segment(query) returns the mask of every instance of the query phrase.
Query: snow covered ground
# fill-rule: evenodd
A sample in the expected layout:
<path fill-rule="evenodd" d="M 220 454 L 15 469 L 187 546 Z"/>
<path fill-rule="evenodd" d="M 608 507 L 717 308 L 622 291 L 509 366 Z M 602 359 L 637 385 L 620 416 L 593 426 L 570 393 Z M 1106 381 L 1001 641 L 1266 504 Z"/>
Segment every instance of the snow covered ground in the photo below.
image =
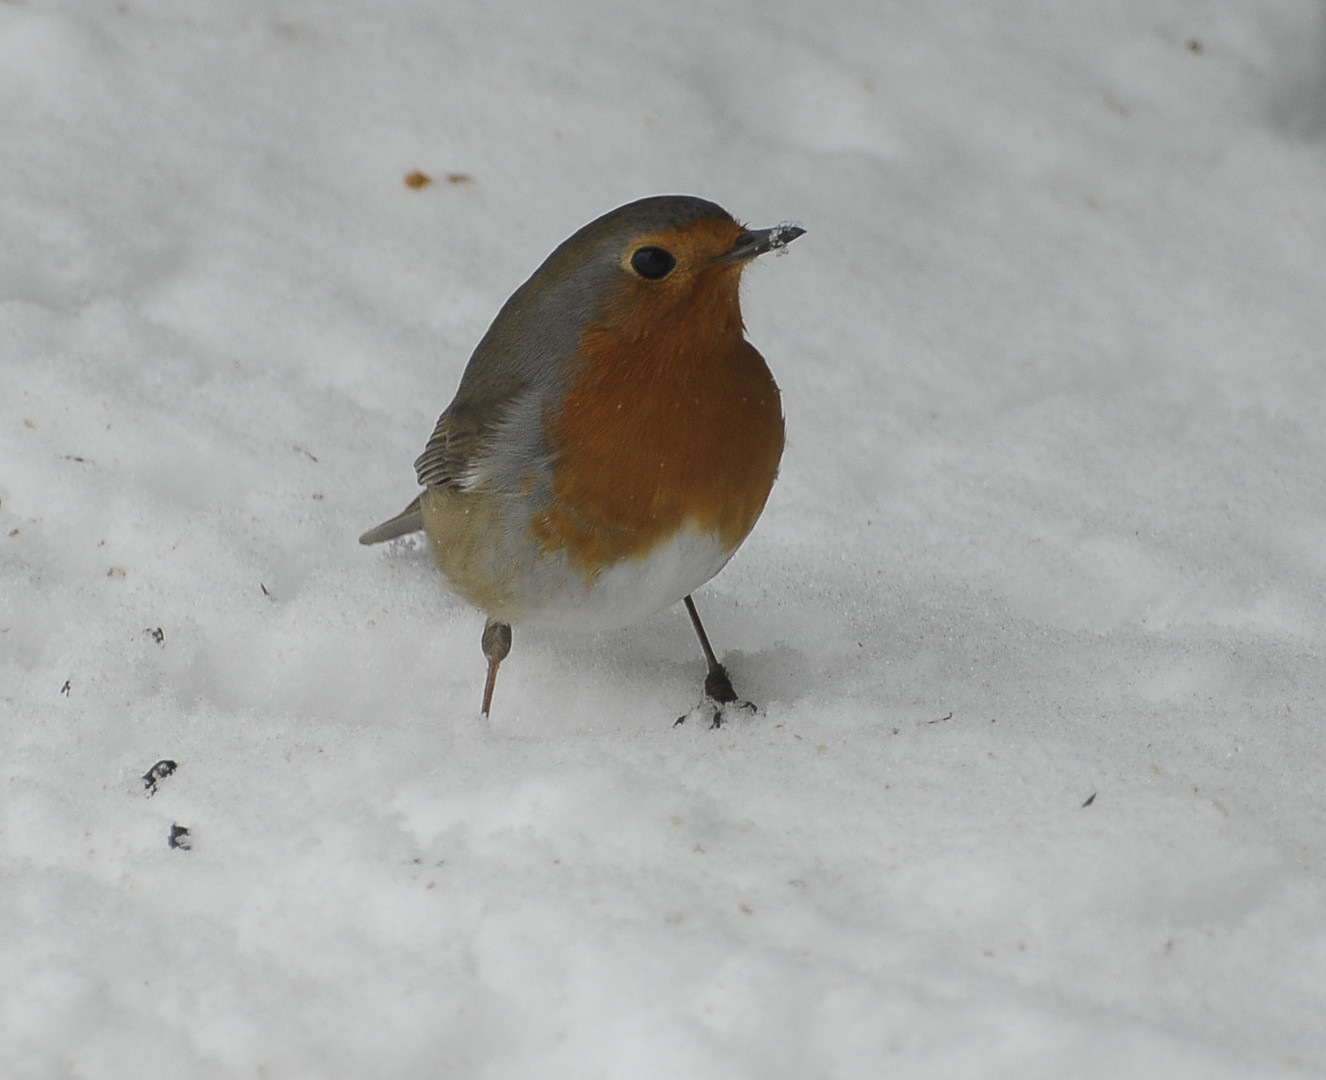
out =
<path fill-rule="evenodd" d="M 1306 1077 L 1326 1075 L 1326 15 L 1318 0 L 1115 0 L 1109 3 L 705 0 L 523 3 L 12 0 L 0 6 L 0 1069 L 5 1077 L 925 1078 Z M 481 617 L 449 595 L 420 544 L 362 549 L 355 537 L 414 495 L 412 464 L 478 338 L 505 297 L 571 230 L 623 201 L 668 190 L 705 195 L 756 226 L 797 219 L 809 234 L 746 274 L 745 320 L 782 384 L 790 439 L 779 484 L 753 537 L 698 600 L 739 689 L 764 707 L 716 732 L 671 721 L 696 701 L 703 666 L 680 610 L 598 638 L 518 632 L 490 724 L 479 719 Z M 140 777 L 160 758 L 179 763 L 150 798 Z"/>

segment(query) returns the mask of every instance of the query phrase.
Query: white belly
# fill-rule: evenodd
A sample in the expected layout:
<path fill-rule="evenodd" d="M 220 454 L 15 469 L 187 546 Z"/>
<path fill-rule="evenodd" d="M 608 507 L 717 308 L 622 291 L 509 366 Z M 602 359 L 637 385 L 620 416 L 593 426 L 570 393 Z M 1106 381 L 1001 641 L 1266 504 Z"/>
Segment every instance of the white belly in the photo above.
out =
<path fill-rule="evenodd" d="M 601 631 L 629 626 L 655 612 L 674 605 L 718 573 L 734 552 L 724 548 L 716 535 L 685 529 L 659 545 L 646 558 L 622 560 L 599 573 L 592 581 L 561 558 L 551 560 L 535 573 L 538 595 L 527 598 L 517 619 L 524 624 L 562 629 Z"/>

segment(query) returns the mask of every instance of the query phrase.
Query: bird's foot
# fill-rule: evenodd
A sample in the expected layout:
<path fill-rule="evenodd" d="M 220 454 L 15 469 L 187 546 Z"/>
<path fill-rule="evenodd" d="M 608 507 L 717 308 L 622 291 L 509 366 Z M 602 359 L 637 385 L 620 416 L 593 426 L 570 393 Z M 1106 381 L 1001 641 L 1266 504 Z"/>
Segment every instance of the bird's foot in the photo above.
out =
<path fill-rule="evenodd" d="M 722 727 L 735 711 L 754 713 L 758 711 L 757 706 L 748 701 L 738 699 L 727 703 L 721 703 L 707 696 L 690 711 L 679 716 L 674 722 L 674 727 L 682 725 L 690 721 L 702 721 L 704 726 L 712 730 Z"/>
<path fill-rule="evenodd" d="M 715 664 L 707 674 L 705 682 L 705 697 L 693 710 L 678 717 L 673 726 L 678 726 L 693 718 L 704 717 L 710 730 L 720 728 L 726 719 L 726 713 L 734 709 L 753 713 L 758 710 L 754 704 L 739 697 L 733 688 L 725 668 L 720 664 Z"/>

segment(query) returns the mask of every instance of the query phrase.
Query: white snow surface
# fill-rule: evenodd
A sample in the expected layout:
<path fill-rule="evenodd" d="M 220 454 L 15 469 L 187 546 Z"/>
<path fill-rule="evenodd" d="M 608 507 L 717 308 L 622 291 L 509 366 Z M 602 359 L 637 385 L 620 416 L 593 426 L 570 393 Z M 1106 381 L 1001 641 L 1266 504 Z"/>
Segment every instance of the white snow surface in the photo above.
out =
<path fill-rule="evenodd" d="M 1326 1076 L 1326 12 L 1318 0 L 946 0 L 592 2 L 9 0 L 0 7 L 0 1068 L 3 1077 L 1254 1078 Z M 661 191 L 710 197 L 756 228 L 795 219 L 808 234 L 747 272 L 743 313 L 783 389 L 789 437 L 780 480 L 753 536 L 697 600 L 738 688 L 762 707 L 716 731 L 672 721 L 697 702 L 704 668 L 680 608 L 609 636 L 517 631 L 489 723 L 479 718 L 481 616 L 448 593 L 421 542 L 362 549 L 355 537 L 414 496 L 412 465 L 481 333 L 506 297 L 565 235 L 617 204 Z M 140 777 L 160 758 L 179 762 L 150 798 Z M 189 829 L 190 851 L 167 846 L 172 825 Z"/>

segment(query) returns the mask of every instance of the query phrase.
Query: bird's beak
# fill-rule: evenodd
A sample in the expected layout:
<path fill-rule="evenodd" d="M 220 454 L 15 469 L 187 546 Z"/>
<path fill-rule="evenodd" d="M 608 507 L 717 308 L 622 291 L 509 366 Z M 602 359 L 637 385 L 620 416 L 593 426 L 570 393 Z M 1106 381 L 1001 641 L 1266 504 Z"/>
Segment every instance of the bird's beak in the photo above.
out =
<path fill-rule="evenodd" d="M 806 230 L 796 225 L 785 223 L 772 228 L 760 230 L 747 230 L 738 235 L 732 249 L 715 260 L 721 263 L 745 263 L 765 253 L 783 249 L 794 240 L 804 234 Z"/>

